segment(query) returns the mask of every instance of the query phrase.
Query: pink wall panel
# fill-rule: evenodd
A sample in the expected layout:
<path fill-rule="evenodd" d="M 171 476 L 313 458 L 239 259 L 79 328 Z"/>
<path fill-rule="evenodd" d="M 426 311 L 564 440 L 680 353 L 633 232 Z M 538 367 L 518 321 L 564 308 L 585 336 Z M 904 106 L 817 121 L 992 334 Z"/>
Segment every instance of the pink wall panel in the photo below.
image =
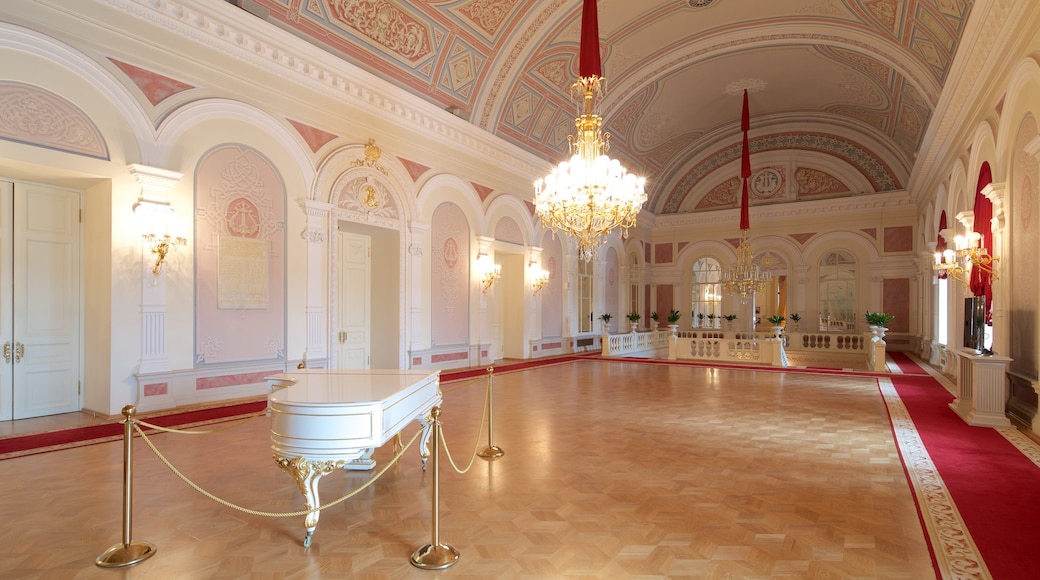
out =
<path fill-rule="evenodd" d="M 913 226 L 898 226 L 896 227 L 888 227 L 884 228 L 884 252 L 908 252 L 913 250 Z"/>
<path fill-rule="evenodd" d="M 285 202 L 285 188 L 281 176 L 270 162 L 257 151 L 245 145 L 230 144 L 214 148 L 200 159 L 195 176 L 196 358 L 196 365 L 254 361 L 285 360 Z"/>
<path fill-rule="evenodd" d="M 655 244 L 654 249 L 655 257 L 654 262 L 657 264 L 664 264 L 672 262 L 673 247 L 673 243 L 667 243 L 663 244 Z"/>
<path fill-rule="evenodd" d="M 888 325 L 891 332 L 909 332 L 909 310 L 910 280 L 907 278 L 883 279 L 883 311 L 896 316 Z"/>
<path fill-rule="evenodd" d="M 674 308 L 673 295 L 673 286 L 669 285 L 660 285 L 656 287 L 657 291 L 657 311 L 659 315 L 659 323 L 663 324 L 667 324 L 667 317 L 671 309 Z"/>
<path fill-rule="evenodd" d="M 451 203 L 443 203 L 434 212 L 431 225 L 432 243 L 432 294 L 431 305 L 432 341 L 434 346 L 457 345 L 467 344 L 469 340 L 469 298 L 471 289 L 470 278 L 470 228 L 462 209 Z"/>
<path fill-rule="evenodd" d="M 563 283 L 562 261 L 563 257 L 561 240 L 548 232 L 543 235 L 541 262 L 542 267 L 549 272 L 549 281 L 540 292 L 542 303 L 542 337 L 562 337 L 563 325 L 563 309 L 562 305 Z"/>

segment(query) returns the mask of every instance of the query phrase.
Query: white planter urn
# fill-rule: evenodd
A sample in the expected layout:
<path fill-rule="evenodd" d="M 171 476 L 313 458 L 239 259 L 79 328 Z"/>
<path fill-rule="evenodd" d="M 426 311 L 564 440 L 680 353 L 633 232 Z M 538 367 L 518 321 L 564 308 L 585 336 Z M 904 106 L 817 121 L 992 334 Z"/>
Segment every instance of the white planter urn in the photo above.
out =
<path fill-rule="evenodd" d="M 776 339 L 780 339 L 783 330 L 783 326 L 774 326 L 772 327 L 771 327 L 773 332 Z"/>
<path fill-rule="evenodd" d="M 638 329 L 639 324 L 638 321 L 630 321 L 630 328 L 632 333 L 636 333 Z"/>
<path fill-rule="evenodd" d="M 873 326 L 873 325 L 869 327 L 872 333 L 872 342 L 883 341 L 887 331 L 887 327 L 879 326 Z"/>

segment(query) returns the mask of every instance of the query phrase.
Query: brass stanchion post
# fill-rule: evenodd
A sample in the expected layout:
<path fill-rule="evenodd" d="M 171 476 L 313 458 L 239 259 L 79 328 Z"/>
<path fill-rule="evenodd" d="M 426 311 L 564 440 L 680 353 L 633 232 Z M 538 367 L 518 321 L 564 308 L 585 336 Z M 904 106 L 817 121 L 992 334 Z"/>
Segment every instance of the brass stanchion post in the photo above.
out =
<path fill-rule="evenodd" d="M 488 378 L 487 386 L 488 414 L 488 446 L 477 453 L 478 456 L 487 459 L 496 459 L 504 456 L 504 452 L 500 447 L 493 445 L 493 376 L 494 368 L 491 366 L 487 368 Z"/>
<path fill-rule="evenodd" d="M 439 417 L 441 411 L 439 405 L 431 408 L 432 434 L 432 450 L 431 454 L 432 462 L 432 542 L 417 549 L 410 558 L 413 566 L 423 569 L 438 570 L 447 568 L 452 566 L 457 562 L 460 555 L 457 549 L 450 545 L 439 543 L 439 463 L 440 422 Z"/>
<path fill-rule="evenodd" d="M 96 559 L 96 565 L 100 567 L 109 568 L 133 566 L 145 560 L 155 554 L 157 548 L 149 542 L 141 541 L 132 541 L 131 531 L 132 521 L 132 487 L 133 461 L 132 457 L 133 443 L 133 419 L 136 409 L 134 405 L 127 405 L 121 410 L 124 417 L 124 473 L 122 542 L 112 546 Z"/>

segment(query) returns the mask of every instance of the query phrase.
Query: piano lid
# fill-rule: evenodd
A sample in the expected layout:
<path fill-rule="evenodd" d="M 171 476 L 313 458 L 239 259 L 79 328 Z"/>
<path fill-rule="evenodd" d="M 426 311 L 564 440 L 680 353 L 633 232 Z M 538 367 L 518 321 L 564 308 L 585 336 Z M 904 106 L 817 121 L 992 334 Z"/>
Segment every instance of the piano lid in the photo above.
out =
<path fill-rule="evenodd" d="M 272 383 L 292 383 L 288 387 L 274 390 L 270 396 L 272 404 L 284 403 L 323 404 L 350 404 L 383 402 L 415 386 L 426 384 L 437 379 L 440 371 L 418 370 L 375 370 L 363 369 L 357 370 L 335 369 L 302 369 L 297 371 L 273 375 L 267 378 Z"/>

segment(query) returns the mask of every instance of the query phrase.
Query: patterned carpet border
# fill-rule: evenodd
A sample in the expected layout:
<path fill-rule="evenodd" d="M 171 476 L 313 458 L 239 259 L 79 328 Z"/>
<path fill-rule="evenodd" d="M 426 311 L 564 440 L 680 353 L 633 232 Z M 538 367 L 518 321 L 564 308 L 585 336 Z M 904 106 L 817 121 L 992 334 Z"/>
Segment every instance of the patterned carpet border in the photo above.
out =
<path fill-rule="evenodd" d="M 917 504 L 922 524 L 927 536 L 937 570 L 941 578 L 990 578 L 983 559 L 955 505 L 947 488 L 920 437 L 914 422 L 899 396 L 890 378 L 878 378 L 878 385 L 887 407 L 896 444 Z"/>

